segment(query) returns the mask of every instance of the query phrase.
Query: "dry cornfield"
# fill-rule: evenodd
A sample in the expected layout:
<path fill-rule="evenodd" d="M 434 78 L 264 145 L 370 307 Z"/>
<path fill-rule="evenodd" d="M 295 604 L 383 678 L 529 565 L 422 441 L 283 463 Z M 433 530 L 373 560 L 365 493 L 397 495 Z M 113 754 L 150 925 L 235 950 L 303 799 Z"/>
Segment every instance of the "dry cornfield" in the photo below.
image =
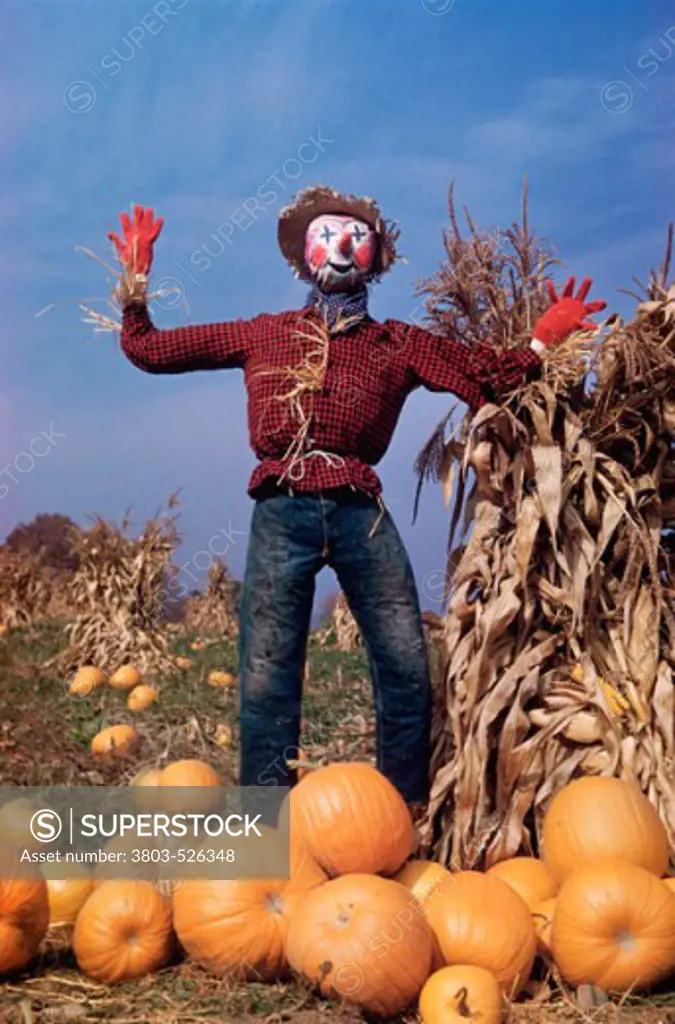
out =
<path fill-rule="evenodd" d="M 98 517 L 90 529 L 73 531 L 73 550 L 79 557 L 79 567 L 72 581 L 72 601 L 77 617 L 65 627 L 69 645 L 56 659 L 63 672 L 92 663 L 106 672 L 128 662 L 134 664 L 143 674 L 175 670 L 169 650 L 169 635 L 164 615 L 167 580 L 174 571 L 172 558 L 179 541 L 174 515 L 170 514 L 177 504 L 176 496 L 172 496 L 163 511 L 146 523 L 137 538 L 128 536 L 130 522 L 126 516 L 119 528 Z"/>
<path fill-rule="evenodd" d="M 317 641 L 321 647 L 332 647 L 338 650 L 347 652 L 355 650 L 363 644 L 359 628 L 348 605 L 344 592 L 340 591 L 328 622 L 317 632 Z"/>
<path fill-rule="evenodd" d="M 69 585 L 72 579 L 72 573 L 58 571 L 43 565 L 38 555 L 11 551 L 5 546 L 0 546 L 0 622 L 11 628 L 20 627 L 30 627 L 46 619 L 66 618 L 70 611 L 69 598 Z"/>
<path fill-rule="evenodd" d="M 440 636 L 440 686 L 435 696 L 433 783 L 426 837 L 443 863 L 470 868 L 537 848 L 542 815 L 552 795 L 578 774 L 614 775 L 636 781 L 661 814 L 675 851 L 675 579 L 675 290 L 668 282 L 672 237 L 670 228 L 665 262 L 642 289 L 633 321 L 609 317 L 601 340 L 579 333 L 548 356 L 541 378 L 522 387 L 499 406 L 487 404 L 473 417 L 468 414 L 448 439 L 448 416 L 417 459 L 418 478 L 441 480 L 452 512 L 448 554 L 449 605 Z M 469 234 L 462 238 L 451 194 L 445 266 L 422 287 L 431 323 L 441 333 L 497 348 L 528 344 L 535 321 L 545 307 L 545 284 L 554 263 L 550 250 L 529 231 L 525 196 L 522 222 L 505 231 L 478 232 L 468 216 Z"/>
<path fill-rule="evenodd" d="M 216 558 L 208 570 L 207 586 L 204 593 L 188 598 L 185 625 L 188 630 L 199 632 L 213 632 L 224 638 L 234 638 L 238 633 L 238 624 L 234 585 L 228 569 L 222 559 Z"/>

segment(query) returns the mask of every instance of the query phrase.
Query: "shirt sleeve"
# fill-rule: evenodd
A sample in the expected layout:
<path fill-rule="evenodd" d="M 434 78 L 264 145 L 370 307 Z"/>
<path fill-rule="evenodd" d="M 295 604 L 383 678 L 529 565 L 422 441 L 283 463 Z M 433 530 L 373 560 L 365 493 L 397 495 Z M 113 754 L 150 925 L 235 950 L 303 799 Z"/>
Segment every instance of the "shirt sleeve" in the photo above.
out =
<path fill-rule="evenodd" d="M 145 302 L 133 302 L 124 307 L 122 323 L 121 346 L 126 356 L 137 367 L 152 374 L 175 374 L 197 370 L 240 368 L 244 366 L 248 357 L 253 330 L 253 321 L 241 319 L 236 321 L 183 327 L 172 329 L 157 329 L 152 322 Z"/>
<path fill-rule="evenodd" d="M 434 392 L 452 392 L 474 410 L 491 401 L 498 402 L 510 392 L 528 380 L 536 377 L 542 366 L 541 359 L 534 350 L 527 348 L 499 352 L 489 346 L 464 344 L 432 333 L 412 325 L 402 324 L 406 337 L 408 371 L 412 378 L 413 386 L 423 386 Z"/>

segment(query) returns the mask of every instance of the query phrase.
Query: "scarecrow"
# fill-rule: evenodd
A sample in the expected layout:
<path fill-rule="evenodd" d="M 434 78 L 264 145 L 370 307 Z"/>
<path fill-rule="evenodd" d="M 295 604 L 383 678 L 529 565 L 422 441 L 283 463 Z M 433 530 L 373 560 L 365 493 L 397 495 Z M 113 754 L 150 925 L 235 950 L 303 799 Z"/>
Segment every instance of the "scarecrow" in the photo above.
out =
<path fill-rule="evenodd" d="M 592 281 L 585 279 L 575 296 L 572 277 L 559 297 L 551 287 L 551 306 L 536 324 L 531 348 L 501 353 L 450 340 L 403 321 L 373 319 L 368 312 L 369 287 L 396 263 L 398 230 L 383 219 L 375 201 L 316 186 L 303 191 L 279 214 L 278 239 L 281 250 L 297 277 L 311 286 L 303 308 L 236 321 L 161 330 L 152 325 L 145 301 L 147 277 L 162 223 L 151 210 L 136 207 L 133 220 L 122 214 L 123 238 L 110 234 L 124 268 L 122 349 L 136 367 L 154 374 L 235 368 L 244 369 L 251 445 L 259 461 L 247 488 L 254 505 L 240 611 L 241 785 L 294 785 L 297 773 L 287 763 L 297 757 L 300 734 L 302 683 L 316 575 L 323 566 L 332 566 L 362 634 L 370 668 L 375 699 L 378 767 L 396 786 L 417 818 L 428 799 L 431 701 L 430 671 L 413 569 L 396 526 L 382 499 L 382 486 L 375 469 L 388 448 L 406 397 L 417 387 L 454 394 L 472 408 L 498 400 L 540 370 L 542 352 L 580 327 L 596 327 L 585 318 L 605 307 L 604 301 L 585 302 Z"/>

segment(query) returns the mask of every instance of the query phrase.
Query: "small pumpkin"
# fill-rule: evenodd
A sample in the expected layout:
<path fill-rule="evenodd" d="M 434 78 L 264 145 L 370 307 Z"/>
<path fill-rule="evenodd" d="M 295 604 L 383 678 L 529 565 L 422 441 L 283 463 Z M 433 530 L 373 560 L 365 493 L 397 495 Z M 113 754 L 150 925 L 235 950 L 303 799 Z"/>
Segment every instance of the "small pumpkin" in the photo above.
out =
<path fill-rule="evenodd" d="M 554 879 L 561 884 L 569 874 L 585 863 L 616 858 L 622 859 L 642 867 L 660 877 L 666 872 L 669 856 L 666 830 L 653 806 L 634 783 L 611 777 L 587 777 L 574 780 L 556 794 L 549 806 L 544 818 L 542 836 L 544 862 Z"/>
<path fill-rule="evenodd" d="M 425 920 L 411 904 L 410 893 L 399 883 L 373 875 L 351 874 L 334 879 L 311 891 L 304 899 L 291 919 L 286 942 L 288 961 L 294 970 L 308 978 L 326 995 L 342 999 L 374 1015 L 392 1016 L 405 1010 L 417 997 L 430 973 L 433 950 L 433 936 Z"/>
<path fill-rule="evenodd" d="M 192 668 L 192 660 L 188 657 L 183 656 L 179 656 L 175 658 L 174 664 L 177 668 L 182 671 L 187 671 Z"/>
<path fill-rule="evenodd" d="M 130 784 L 134 791 L 133 795 L 135 804 L 139 809 L 149 811 L 158 809 L 158 804 L 157 793 L 154 792 L 159 785 L 162 770 L 158 768 L 145 768 L 138 773 L 132 780 Z"/>
<path fill-rule="evenodd" d="M 164 787 L 194 787 L 213 786 L 218 787 L 222 785 L 221 777 L 211 765 L 199 759 L 187 759 L 169 763 L 160 774 L 159 784 Z"/>
<path fill-rule="evenodd" d="M 530 909 L 535 905 L 554 896 L 558 889 L 558 885 L 543 862 L 537 858 L 524 856 L 520 856 L 507 859 L 494 865 L 488 870 L 487 874 L 499 878 L 507 884 L 523 899 Z"/>
<path fill-rule="evenodd" d="M 531 908 L 533 921 L 537 938 L 537 950 L 539 955 L 545 959 L 552 959 L 552 949 L 551 945 L 552 927 L 556 903 L 556 896 L 542 901 Z"/>
<path fill-rule="evenodd" d="M 420 907 L 427 909 L 434 903 L 440 893 L 451 890 L 454 883 L 454 875 L 448 870 L 437 862 L 413 859 L 406 863 L 400 871 L 394 876 L 394 880 L 398 882 L 408 889 Z"/>
<path fill-rule="evenodd" d="M 536 936 L 530 912 L 524 901 L 500 878 L 474 871 L 460 871 L 453 874 L 454 885 L 451 889 L 439 892 L 428 912 L 427 919 L 435 934 L 446 964 L 466 964 L 482 967 L 491 972 L 509 997 L 515 998 L 529 978 L 536 953 Z"/>
<path fill-rule="evenodd" d="M 99 669 L 94 666 L 84 666 L 78 669 L 70 683 L 68 690 L 69 695 L 73 696 L 84 697 L 90 696 L 94 691 L 105 685 L 106 681 L 106 675 Z"/>
<path fill-rule="evenodd" d="M 309 773 L 290 792 L 290 827 L 304 838 L 313 856 L 331 876 L 351 873 L 392 875 L 398 871 L 411 852 L 414 833 L 412 818 L 402 796 L 385 776 L 367 763 L 332 763 Z"/>
<path fill-rule="evenodd" d="M 133 689 L 130 693 L 127 700 L 127 706 L 131 711 L 136 712 L 143 710 L 156 701 L 158 697 L 158 693 L 157 689 L 149 685 L 140 684 Z"/>
<path fill-rule="evenodd" d="M 190 643 L 190 649 L 193 651 L 201 651 L 205 649 L 206 645 L 205 641 L 201 640 L 196 640 Z"/>
<path fill-rule="evenodd" d="M 556 963 L 563 977 L 571 985 L 591 984 L 611 993 L 647 988 L 675 971 L 675 894 L 652 873 L 628 861 L 612 860 L 587 863 L 569 875 L 558 894 L 552 930 L 552 948 Z"/>
<path fill-rule="evenodd" d="M 18 851 L 3 844 L 0 854 L 0 974 L 16 970 L 28 963 L 35 954 L 47 930 L 49 919 L 49 907 L 45 880 L 30 864 L 21 863 Z"/>
<path fill-rule="evenodd" d="M 173 895 L 174 927 L 181 943 L 190 956 L 201 963 L 214 974 L 243 979 L 271 980 L 284 976 L 287 969 L 285 945 L 289 923 L 307 892 L 326 882 L 327 877 L 301 841 L 292 837 L 290 853 L 290 877 L 286 880 L 264 879 L 256 880 L 188 879 Z"/>
<path fill-rule="evenodd" d="M 107 855 L 107 859 L 99 861 L 96 865 L 93 872 L 93 885 L 95 889 L 104 883 L 111 881 L 116 883 L 124 879 L 124 870 L 123 865 L 133 865 L 135 852 L 145 848 L 149 850 L 157 846 L 156 839 L 140 836 L 132 831 L 128 831 L 121 835 L 116 835 L 109 839 L 103 847 L 103 851 Z"/>
<path fill-rule="evenodd" d="M 504 1001 L 502 992 L 494 976 L 484 968 L 467 965 L 445 966 L 430 976 L 420 994 L 419 1011 L 423 1024 L 466 1024 L 466 1020 L 474 1020 L 482 1024 L 500 1024 L 504 1016 Z"/>
<path fill-rule="evenodd" d="M 166 962 L 172 951 L 171 905 L 150 882 L 117 880 L 102 883 L 95 889 L 78 914 L 73 935 L 73 947 L 79 968 L 92 978 L 110 984 L 141 977 L 155 971 Z"/>
<path fill-rule="evenodd" d="M 92 739 L 90 747 L 92 754 L 96 757 L 104 758 L 113 757 L 124 758 L 134 753 L 138 746 L 140 739 L 134 727 L 130 725 L 115 725 L 103 729 Z"/>
<path fill-rule="evenodd" d="M 46 879 L 49 908 L 49 931 L 67 931 L 71 930 L 82 907 L 94 888 L 94 880 L 92 876 L 86 873 L 82 865 L 77 865 L 70 862 L 65 862 L 59 867 L 65 877 L 58 879 Z"/>
<path fill-rule="evenodd" d="M 207 680 L 208 684 L 214 687 L 229 687 L 234 686 L 237 681 L 237 677 L 227 672 L 214 670 L 210 672 Z"/>
<path fill-rule="evenodd" d="M 398 873 L 393 876 L 393 880 L 404 886 L 410 893 L 425 917 L 441 893 L 450 891 L 454 884 L 454 874 L 436 862 L 413 859 L 406 863 Z M 432 961 L 432 970 L 437 970 L 446 965 L 435 935 L 434 936 L 434 949 Z"/>
<path fill-rule="evenodd" d="M 172 792 L 162 794 L 162 809 L 172 813 L 206 813 L 214 808 L 218 800 L 218 794 L 208 791 L 223 785 L 222 780 L 218 772 L 207 763 L 198 759 L 186 759 L 168 764 L 160 775 L 159 786 L 163 789 L 169 788 Z"/>
<path fill-rule="evenodd" d="M 124 690 L 131 690 L 142 683 L 141 673 L 133 666 L 128 664 L 122 666 L 116 670 L 110 678 L 110 686 L 115 689 Z"/>

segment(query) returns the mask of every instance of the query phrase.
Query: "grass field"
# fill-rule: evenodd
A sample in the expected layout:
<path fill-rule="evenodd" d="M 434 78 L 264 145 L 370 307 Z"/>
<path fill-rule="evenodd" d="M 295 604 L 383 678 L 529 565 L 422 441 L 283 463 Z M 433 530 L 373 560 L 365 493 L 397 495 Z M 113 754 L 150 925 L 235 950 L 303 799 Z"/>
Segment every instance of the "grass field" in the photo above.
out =
<path fill-rule="evenodd" d="M 215 765 L 228 784 L 237 782 L 237 689 L 211 688 L 205 680 L 213 668 L 237 673 L 235 644 L 208 639 L 204 651 L 191 650 L 192 637 L 177 638 L 174 652 L 191 658 L 193 668 L 162 684 L 159 702 L 134 717 L 126 708 L 126 694 L 106 688 L 83 700 L 67 696 L 65 680 L 45 673 L 40 665 L 60 648 L 59 628 L 51 624 L 35 631 L 13 633 L 0 652 L 0 785 L 86 785 L 127 783 L 141 768 L 185 757 L 200 757 Z M 234 986 L 211 976 L 192 963 L 177 961 L 158 974 L 111 990 L 80 975 L 68 948 L 47 942 L 40 957 L 0 987 L 0 1024 L 58 1024 L 115 1021 L 121 1024 L 199 1024 L 241 1022 L 264 1024 L 338 1024 L 363 1020 L 355 1011 L 319 1000 L 300 983 Z M 305 691 L 303 743 L 311 760 L 372 757 L 374 735 L 372 701 L 364 654 L 333 652 L 311 642 Z M 138 754 L 123 767 L 94 765 L 88 749 L 89 741 L 102 726 L 133 720 L 144 739 Z M 675 993 L 663 993 L 646 1002 L 628 1000 L 622 1008 L 610 1006 L 593 1011 L 589 1018 L 599 1024 L 626 1020 L 632 1024 L 675 1024 Z M 514 1008 L 513 1021 L 581 1021 L 585 1015 L 551 982 L 552 1002 L 529 1002 Z M 217 743 L 224 724 L 232 729 L 232 743 L 225 749 Z M 415 1021 L 414 1013 L 400 1020 Z"/>

